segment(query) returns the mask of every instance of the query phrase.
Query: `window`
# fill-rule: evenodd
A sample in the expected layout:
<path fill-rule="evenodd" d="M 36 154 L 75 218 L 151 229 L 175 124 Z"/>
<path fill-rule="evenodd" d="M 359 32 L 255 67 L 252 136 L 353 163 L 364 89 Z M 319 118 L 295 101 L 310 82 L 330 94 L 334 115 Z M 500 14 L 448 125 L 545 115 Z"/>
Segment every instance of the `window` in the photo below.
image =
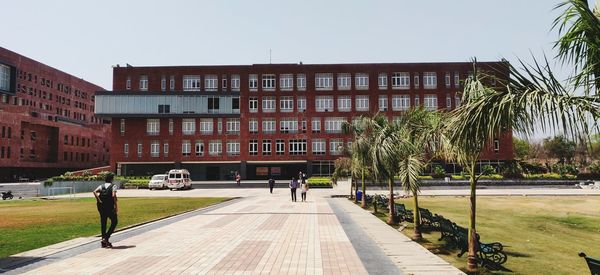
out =
<path fill-rule="evenodd" d="M 190 156 L 191 152 L 191 142 L 188 140 L 183 140 L 182 143 L 182 155 L 185 156 Z"/>
<path fill-rule="evenodd" d="M 296 119 L 290 118 L 284 118 L 280 120 L 280 132 L 283 133 L 297 133 L 298 129 L 298 122 Z"/>
<path fill-rule="evenodd" d="M 197 157 L 205 155 L 204 154 L 204 142 L 202 141 L 196 141 L 195 146 L 195 154 Z"/>
<path fill-rule="evenodd" d="M 131 77 L 127 77 L 126 80 L 126 90 L 130 90 L 131 88 Z"/>
<path fill-rule="evenodd" d="M 407 72 L 394 72 L 392 75 L 392 89 L 409 89 L 410 87 L 410 74 Z"/>
<path fill-rule="evenodd" d="M 256 74 L 253 74 L 249 75 L 249 87 L 250 91 L 257 91 L 258 85 L 258 76 Z"/>
<path fill-rule="evenodd" d="M 356 103 L 356 110 L 359 111 L 368 111 L 369 109 L 369 96 L 365 95 L 357 95 L 355 99 Z"/>
<path fill-rule="evenodd" d="M 11 87 L 11 76 L 10 78 L 11 72 L 11 68 L 8 66 L 1 64 L 0 65 L 0 90 L 2 90 L 9 91 Z"/>
<path fill-rule="evenodd" d="M 212 118 L 204 118 L 200 120 L 200 134 L 205 135 L 209 135 L 213 134 L 213 130 L 214 122 Z"/>
<path fill-rule="evenodd" d="M 205 81 L 204 86 L 205 91 L 217 91 L 218 89 L 218 77 L 215 75 L 206 75 L 204 81 Z"/>
<path fill-rule="evenodd" d="M 263 97 L 262 102 L 262 111 L 265 112 L 275 112 L 276 105 L 276 101 L 274 96 L 273 98 L 272 96 L 270 97 Z"/>
<path fill-rule="evenodd" d="M 351 88 L 351 75 L 348 73 L 341 73 L 337 75 L 337 89 L 340 90 L 350 90 Z"/>
<path fill-rule="evenodd" d="M 143 148 L 141 143 L 138 143 L 137 146 L 137 154 L 138 158 L 141 158 L 142 156 L 142 150 Z"/>
<path fill-rule="evenodd" d="M 249 155 L 258 155 L 258 141 L 256 140 L 250 140 L 249 143 Z"/>
<path fill-rule="evenodd" d="M 364 73 L 357 73 L 355 77 L 355 85 L 357 90 L 367 90 L 369 87 L 369 78 L 368 74 Z"/>
<path fill-rule="evenodd" d="M 379 111 L 387 111 L 388 105 L 388 96 L 386 95 L 380 95 L 378 101 Z"/>
<path fill-rule="evenodd" d="M 285 153 L 285 140 L 278 139 L 277 141 L 276 139 L 276 154 L 279 155 L 284 155 Z"/>
<path fill-rule="evenodd" d="M 446 100 L 446 108 L 447 110 L 451 110 L 452 108 L 451 103 L 452 105 L 452 99 L 450 95 L 447 95 Z"/>
<path fill-rule="evenodd" d="M 258 98 L 256 97 L 250 97 L 249 100 L 249 112 L 253 113 L 258 112 Z"/>
<path fill-rule="evenodd" d="M 414 75 L 414 82 L 413 80 L 414 87 L 415 89 L 419 89 L 420 87 L 419 79 L 419 75 L 420 74 L 416 73 Z"/>
<path fill-rule="evenodd" d="M 240 75 L 234 74 L 235 75 L 231 75 L 231 87 L 232 91 L 239 91 L 240 89 Z"/>
<path fill-rule="evenodd" d="M 227 75 L 222 75 L 221 80 L 222 78 L 222 88 L 224 91 L 227 90 Z"/>
<path fill-rule="evenodd" d="M 227 133 L 230 134 L 239 134 L 240 132 L 240 119 L 238 118 L 228 118 L 226 124 L 227 122 Z"/>
<path fill-rule="evenodd" d="M 146 75 L 140 75 L 140 91 L 148 91 L 148 76 Z"/>
<path fill-rule="evenodd" d="M 275 90 L 276 76 L 272 74 L 264 74 L 266 75 L 262 75 L 262 90 L 265 91 L 271 91 Z"/>
<path fill-rule="evenodd" d="M 450 72 L 445 72 L 445 86 L 446 88 L 450 88 L 451 86 L 451 79 Z"/>
<path fill-rule="evenodd" d="M 124 153 L 125 157 L 127 157 L 129 153 L 129 145 L 130 144 L 126 143 L 124 145 Z"/>
<path fill-rule="evenodd" d="M 316 111 L 319 112 L 332 112 L 333 110 L 333 96 L 317 96 L 315 97 L 315 101 Z"/>
<path fill-rule="evenodd" d="M 498 139 L 494 139 L 494 152 L 497 153 L 499 152 L 499 141 Z"/>
<path fill-rule="evenodd" d="M 417 109 L 420 105 L 419 99 L 420 101 L 420 99 L 418 95 L 416 95 L 414 99 L 414 105 Z"/>
<path fill-rule="evenodd" d="M 297 77 L 297 89 L 300 91 L 302 91 L 306 90 L 306 75 L 304 74 L 298 74 Z"/>
<path fill-rule="evenodd" d="M 120 131 L 121 135 L 124 135 L 125 131 L 125 119 L 120 119 Z"/>
<path fill-rule="evenodd" d="M 183 78 L 183 91 L 200 91 L 200 83 L 201 79 L 200 76 L 196 75 L 184 75 Z"/>
<path fill-rule="evenodd" d="M 218 97 L 209 97 L 208 100 L 208 112 L 211 113 L 218 113 L 220 108 L 220 98 Z"/>
<path fill-rule="evenodd" d="M 299 112 L 302 112 L 306 111 L 306 97 L 304 96 L 298 96 L 297 101 L 297 107 Z"/>
<path fill-rule="evenodd" d="M 227 141 L 226 150 L 227 148 L 227 155 L 230 156 L 239 156 L 240 154 L 240 142 L 236 140 L 237 141 Z"/>
<path fill-rule="evenodd" d="M 267 119 L 263 119 L 262 124 L 262 132 L 267 134 L 276 132 L 275 131 L 275 119 L 269 118 L 265 118 Z"/>
<path fill-rule="evenodd" d="M 319 133 L 321 130 L 321 118 L 315 117 L 313 117 L 311 123 L 312 132 L 315 133 Z"/>
<path fill-rule="evenodd" d="M 160 131 L 160 120 L 158 119 L 147 119 L 147 134 L 150 135 L 158 135 Z"/>
<path fill-rule="evenodd" d="M 170 113 L 170 105 L 166 105 L 160 104 L 158 106 L 158 113 L 161 114 L 166 113 Z"/>
<path fill-rule="evenodd" d="M 162 75 L 164 76 L 161 76 L 161 91 L 166 91 L 166 76 Z"/>
<path fill-rule="evenodd" d="M 183 119 L 182 122 L 182 133 L 185 135 L 193 135 L 195 132 L 195 119 Z"/>
<path fill-rule="evenodd" d="M 258 120 L 254 118 L 251 118 L 249 121 L 249 132 L 252 133 L 258 133 Z"/>
<path fill-rule="evenodd" d="M 169 145 L 168 143 L 164 143 L 163 146 L 163 153 L 165 157 L 168 156 L 169 150 Z"/>
<path fill-rule="evenodd" d="M 294 106 L 294 101 L 292 96 L 284 96 L 280 97 L 280 111 L 283 112 L 293 112 Z"/>
<path fill-rule="evenodd" d="M 347 112 L 351 111 L 352 105 L 350 96 L 339 96 L 338 99 L 338 105 L 337 107 L 339 112 Z"/>
<path fill-rule="evenodd" d="M 319 73 L 315 74 L 315 89 L 318 90 L 332 90 L 333 88 L 333 74 L 329 73 Z"/>
<path fill-rule="evenodd" d="M 405 111 L 409 109 L 410 105 L 410 96 L 408 95 L 393 95 L 392 98 L 392 110 L 395 111 Z"/>
<path fill-rule="evenodd" d="M 231 107 L 233 112 L 239 113 L 240 105 L 240 99 L 237 97 L 233 97 L 231 103 Z"/>
<path fill-rule="evenodd" d="M 171 75 L 170 78 L 169 86 L 171 91 L 175 90 L 175 76 Z"/>
<path fill-rule="evenodd" d="M 455 108 L 458 108 L 461 104 L 461 97 L 460 95 L 456 95 L 455 98 Z"/>
<path fill-rule="evenodd" d="M 427 89 L 436 89 L 437 87 L 437 76 L 436 72 L 424 72 L 423 75 L 424 88 Z"/>
<path fill-rule="evenodd" d="M 283 74 L 281 75 L 280 76 L 280 89 L 283 91 L 288 91 L 293 90 L 293 74 Z"/>
<path fill-rule="evenodd" d="M 169 129 L 168 130 L 170 135 L 173 135 L 174 129 L 174 123 L 173 119 L 169 119 L 169 123 L 168 125 Z"/>
<path fill-rule="evenodd" d="M 432 111 L 437 110 L 438 106 L 438 99 L 436 95 L 425 95 L 424 98 L 424 106 L 427 110 L 431 110 Z"/>
<path fill-rule="evenodd" d="M 222 152 L 222 144 L 221 140 L 211 140 L 209 143 L 209 155 L 212 156 L 221 156 Z"/>
<path fill-rule="evenodd" d="M 160 145 L 159 141 L 152 141 L 151 144 L 151 157 L 159 157 L 160 151 Z"/>
<path fill-rule="evenodd" d="M 460 75 L 458 71 L 455 71 L 454 74 L 454 86 L 455 88 L 459 88 L 460 84 L 459 84 L 460 82 L 459 81 Z"/>
<path fill-rule="evenodd" d="M 331 139 L 330 142 L 330 155 L 341 155 L 341 154 L 343 150 L 343 140 L 341 139 Z"/>
<path fill-rule="evenodd" d="M 271 140 L 262 140 L 262 155 L 271 155 Z"/>
<path fill-rule="evenodd" d="M 303 133 L 306 133 L 307 129 L 307 122 L 306 118 L 303 118 L 301 121 L 301 128 Z"/>
<path fill-rule="evenodd" d="M 289 154 L 292 155 L 306 155 L 307 149 L 307 141 L 304 139 L 299 139 L 297 140 L 290 140 L 289 143 Z"/>
<path fill-rule="evenodd" d="M 387 74 L 383 73 L 380 73 L 378 76 L 378 86 L 380 90 L 388 89 L 387 88 L 388 84 L 387 83 Z"/>
<path fill-rule="evenodd" d="M 341 133 L 342 131 L 342 124 L 347 121 L 346 120 L 345 118 L 341 117 L 329 117 L 325 118 L 325 132 L 328 133 Z"/>
<path fill-rule="evenodd" d="M 324 155 L 326 151 L 326 143 L 324 139 L 313 139 L 312 142 L 312 153 L 315 155 Z"/>

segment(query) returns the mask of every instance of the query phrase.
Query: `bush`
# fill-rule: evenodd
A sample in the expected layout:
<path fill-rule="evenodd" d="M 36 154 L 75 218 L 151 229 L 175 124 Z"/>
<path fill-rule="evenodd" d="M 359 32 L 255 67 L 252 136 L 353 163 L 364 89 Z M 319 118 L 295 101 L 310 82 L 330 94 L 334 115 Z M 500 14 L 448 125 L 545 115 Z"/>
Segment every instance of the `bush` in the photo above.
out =
<path fill-rule="evenodd" d="M 125 187 L 134 187 L 147 189 L 148 187 L 149 180 L 139 179 L 133 179 L 131 180 L 127 180 L 127 182 L 124 182 L 123 185 Z"/>
<path fill-rule="evenodd" d="M 327 177 L 312 177 L 307 180 L 307 181 L 309 185 L 330 185 L 331 181 L 331 178 Z"/>
<path fill-rule="evenodd" d="M 589 173 L 596 174 L 600 174 L 600 162 L 598 161 L 596 161 L 588 166 L 588 169 Z"/>
<path fill-rule="evenodd" d="M 509 161 L 503 164 L 502 164 L 500 168 L 502 176 L 507 179 L 522 179 L 523 177 L 523 170 L 520 164 L 516 161 Z"/>
<path fill-rule="evenodd" d="M 554 180 L 561 179 L 576 179 L 577 177 L 578 176 L 566 174 L 564 175 L 563 175 L 556 173 L 546 173 L 542 174 L 529 174 L 524 177 L 527 179 L 556 179 Z"/>
<path fill-rule="evenodd" d="M 493 166 L 489 165 L 484 165 L 481 170 L 480 173 L 484 175 L 490 175 L 496 173 L 496 169 Z"/>
<path fill-rule="evenodd" d="M 446 173 L 444 168 L 440 165 L 433 165 L 432 170 L 433 170 L 431 174 L 432 178 L 438 179 L 443 178 L 445 177 Z"/>
<path fill-rule="evenodd" d="M 573 165 L 567 164 L 556 164 L 552 166 L 553 172 L 555 172 L 561 175 L 577 175 L 579 172 L 577 168 Z"/>
<path fill-rule="evenodd" d="M 426 176 L 418 176 L 418 179 L 421 180 L 432 180 L 433 178 L 434 177 L 430 176 L 424 175 Z"/>
<path fill-rule="evenodd" d="M 522 162 L 520 164 L 524 172 L 530 174 L 541 174 L 546 173 L 549 171 L 548 170 L 545 166 L 540 163 L 536 163 Z"/>

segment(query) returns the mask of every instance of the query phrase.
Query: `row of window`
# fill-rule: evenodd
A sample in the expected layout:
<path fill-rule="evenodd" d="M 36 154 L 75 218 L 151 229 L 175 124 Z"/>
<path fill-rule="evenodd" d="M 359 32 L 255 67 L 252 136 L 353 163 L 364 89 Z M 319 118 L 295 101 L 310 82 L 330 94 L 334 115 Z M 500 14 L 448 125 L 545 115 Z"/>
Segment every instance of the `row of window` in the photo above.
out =
<path fill-rule="evenodd" d="M 1 134 L 1 138 L 12 138 L 12 127 L 8 126 L 2 126 Z"/>
<path fill-rule="evenodd" d="M 259 82 L 259 74 L 250 74 L 248 77 L 248 86 L 250 91 L 257 91 L 260 83 L 262 91 L 275 91 L 277 88 L 282 91 L 290 91 L 294 90 L 294 82 L 295 80 L 296 90 L 301 91 L 306 90 L 306 74 L 300 74 L 279 74 L 279 82 L 276 74 L 262 74 Z M 182 78 L 182 91 L 219 91 L 219 79 L 218 75 L 184 75 Z M 377 77 L 378 89 L 387 89 L 389 85 L 394 89 L 411 89 L 411 72 L 392 72 L 388 77 L 388 73 L 379 73 Z M 353 78 L 351 73 L 336 73 L 337 83 L 336 90 L 351 90 L 354 84 L 354 89 L 359 90 L 369 90 L 369 74 L 365 73 L 355 73 Z M 424 89 L 437 89 L 438 85 L 438 76 L 437 72 L 423 72 L 422 77 L 417 73 L 412 73 L 412 87 L 415 89 L 420 89 L 420 80 L 422 79 Z M 315 90 L 334 90 L 334 73 L 315 73 Z M 453 87 L 458 88 L 460 84 L 460 73 L 456 71 L 453 73 L 449 72 L 445 72 L 444 79 L 445 88 Z M 169 76 L 169 85 L 167 90 L 167 76 L 163 75 L 161 78 L 161 91 L 171 91 L 175 90 L 175 76 Z M 239 91 L 240 87 L 240 75 L 230 75 L 231 91 Z M 139 75 L 139 91 L 148 91 L 148 75 Z M 228 90 L 228 80 L 227 75 L 221 75 L 221 90 Z M 131 81 L 131 77 L 126 77 L 126 90 L 132 89 Z"/>
<path fill-rule="evenodd" d="M 11 147 L 9 146 L 1 146 L 0 149 L 0 158 L 4 159 L 5 158 L 10 159 L 11 157 Z"/>
<path fill-rule="evenodd" d="M 337 111 L 341 112 L 362 111 L 370 111 L 370 96 L 366 95 L 355 95 L 353 101 L 352 96 L 337 96 L 337 105 L 334 109 L 334 96 L 315 96 L 315 112 L 332 112 Z M 283 96 L 279 98 L 279 112 L 293 112 L 295 107 L 300 112 L 306 111 L 307 105 L 306 97 L 302 96 L 298 96 L 296 100 L 296 107 L 294 104 L 294 97 L 290 96 Z M 391 110 L 396 111 L 403 111 L 408 109 L 412 106 L 416 107 L 420 106 L 420 97 L 414 95 L 412 105 L 410 95 L 391 95 Z M 261 98 L 261 112 L 268 113 L 276 112 L 277 104 L 275 96 L 266 96 Z M 429 110 L 434 110 L 438 109 L 438 96 L 433 94 L 426 94 L 423 98 L 423 106 Z M 386 95 L 380 95 L 378 99 L 378 107 L 379 111 L 385 111 L 390 110 L 390 98 Z M 250 97 L 248 103 L 250 113 L 257 113 L 259 110 L 259 97 Z M 452 97 L 447 94 L 446 101 L 446 109 L 452 109 Z M 455 107 L 460 106 L 460 96 L 454 96 Z"/>
<path fill-rule="evenodd" d="M 88 99 L 88 93 L 72 87 L 72 86 L 58 82 L 56 85 L 56 90 L 70 95 L 74 94 L 77 97 L 84 99 Z M 26 80 L 33 83 L 38 84 L 38 76 L 31 73 L 28 73 L 20 69 L 17 74 L 18 78 L 22 80 Z M 54 81 L 50 79 L 46 79 L 45 77 L 40 77 L 39 80 L 40 80 L 39 85 L 47 87 L 52 89 L 54 86 Z M 2 78 L 6 79 L 7 69 L 5 68 L 11 69 L 8 66 L 0 64 L 0 84 L 4 83 L 3 82 Z M 10 71 L 8 71 L 8 77 L 10 77 Z"/>
<path fill-rule="evenodd" d="M 289 140 L 277 139 L 274 144 L 272 139 L 264 139 L 259 142 L 258 140 L 250 140 L 248 150 L 249 155 L 261 155 L 265 156 L 272 155 L 274 150 L 275 155 L 306 155 L 308 143 L 306 139 L 291 139 Z M 206 152 L 205 141 L 201 140 L 192 141 L 190 140 L 183 140 L 181 144 L 181 152 L 182 156 L 192 156 L 201 157 L 206 155 L 211 156 L 222 156 L 223 150 L 223 141 L 219 140 L 210 140 L 206 142 L 208 149 Z M 330 155 L 339 155 L 343 152 L 344 143 L 343 139 L 329 139 L 328 144 L 326 139 L 313 139 L 311 148 L 313 155 L 325 155 L 328 150 Z M 162 152 L 163 157 L 169 157 L 170 144 L 166 142 L 161 145 L 160 141 L 155 140 L 150 142 L 149 152 L 151 157 L 160 157 Z M 229 140 L 225 142 L 227 156 L 236 156 L 240 155 L 240 140 Z M 142 143 L 137 143 L 136 153 L 138 158 L 143 157 L 144 147 Z M 129 143 L 125 143 L 123 149 L 124 157 L 129 157 L 130 152 Z M 349 141 L 348 146 L 352 145 Z"/>
<path fill-rule="evenodd" d="M 215 119 L 211 118 L 203 118 L 199 119 L 191 118 L 182 118 L 181 130 L 183 135 L 195 135 L 197 132 L 203 135 L 210 135 L 214 134 L 215 126 Z M 225 120 L 225 129 L 227 134 L 240 134 L 240 118 L 229 118 Z M 161 130 L 160 123 L 160 119 L 146 119 L 146 133 L 149 135 L 160 135 Z M 218 134 L 222 134 L 223 130 L 223 118 L 216 118 L 217 122 L 216 129 Z M 169 135 L 173 135 L 175 126 L 173 119 L 169 119 L 168 124 L 168 131 Z M 125 119 L 120 119 L 120 132 L 122 136 L 125 134 L 126 126 Z"/>
<path fill-rule="evenodd" d="M 90 162 L 90 153 L 69 152 L 64 151 L 63 154 L 63 161 L 74 162 Z M 100 162 L 105 163 L 107 159 L 107 155 L 106 154 L 102 154 L 102 159 L 97 158 L 97 155 L 95 154 L 94 153 L 92 157 L 95 159 L 95 162 Z"/>
<path fill-rule="evenodd" d="M 68 145 L 85 147 L 89 147 L 91 146 L 90 142 L 91 140 L 90 138 L 78 137 L 66 135 L 64 135 L 63 142 L 64 145 Z"/>

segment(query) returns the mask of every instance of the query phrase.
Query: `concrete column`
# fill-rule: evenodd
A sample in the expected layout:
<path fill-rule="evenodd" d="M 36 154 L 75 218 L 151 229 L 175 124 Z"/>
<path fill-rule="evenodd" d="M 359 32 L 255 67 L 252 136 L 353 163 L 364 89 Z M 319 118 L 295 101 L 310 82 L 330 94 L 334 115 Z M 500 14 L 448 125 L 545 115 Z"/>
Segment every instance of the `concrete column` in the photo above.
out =
<path fill-rule="evenodd" d="M 240 171 L 240 175 L 242 179 L 247 179 L 247 175 L 246 170 L 247 169 L 246 165 L 246 161 L 241 161 L 239 171 Z"/>
<path fill-rule="evenodd" d="M 308 177 L 311 177 L 313 173 L 312 168 L 312 161 L 310 160 L 308 160 L 307 163 L 306 173 Z"/>

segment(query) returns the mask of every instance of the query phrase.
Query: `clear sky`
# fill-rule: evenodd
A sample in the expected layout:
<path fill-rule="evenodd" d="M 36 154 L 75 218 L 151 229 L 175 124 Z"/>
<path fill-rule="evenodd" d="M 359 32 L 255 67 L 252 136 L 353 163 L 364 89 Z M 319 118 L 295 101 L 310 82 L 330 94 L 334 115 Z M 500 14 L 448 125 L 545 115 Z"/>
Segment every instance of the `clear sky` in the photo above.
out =
<path fill-rule="evenodd" d="M 553 57 L 552 44 L 557 38 L 557 34 L 549 31 L 553 20 L 560 13 L 552 10 L 561 0 L 440 0 L 436 1 L 394 0 L 298 0 L 294 1 L 272 0 L 267 1 L 233 0 L 196 1 L 114 0 L 91 1 L 71 0 L 14 0 L 2 2 L 0 33 L 0 45 L 6 48 L 99 85 L 112 90 L 112 66 L 117 64 L 148 65 L 191 65 L 268 63 L 271 48 L 273 63 L 339 63 L 467 61 L 473 56 L 484 62 L 497 60 L 503 57 L 514 63 L 518 56 L 530 60 L 530 51 L 539 57 L 544 52 Z"/>

